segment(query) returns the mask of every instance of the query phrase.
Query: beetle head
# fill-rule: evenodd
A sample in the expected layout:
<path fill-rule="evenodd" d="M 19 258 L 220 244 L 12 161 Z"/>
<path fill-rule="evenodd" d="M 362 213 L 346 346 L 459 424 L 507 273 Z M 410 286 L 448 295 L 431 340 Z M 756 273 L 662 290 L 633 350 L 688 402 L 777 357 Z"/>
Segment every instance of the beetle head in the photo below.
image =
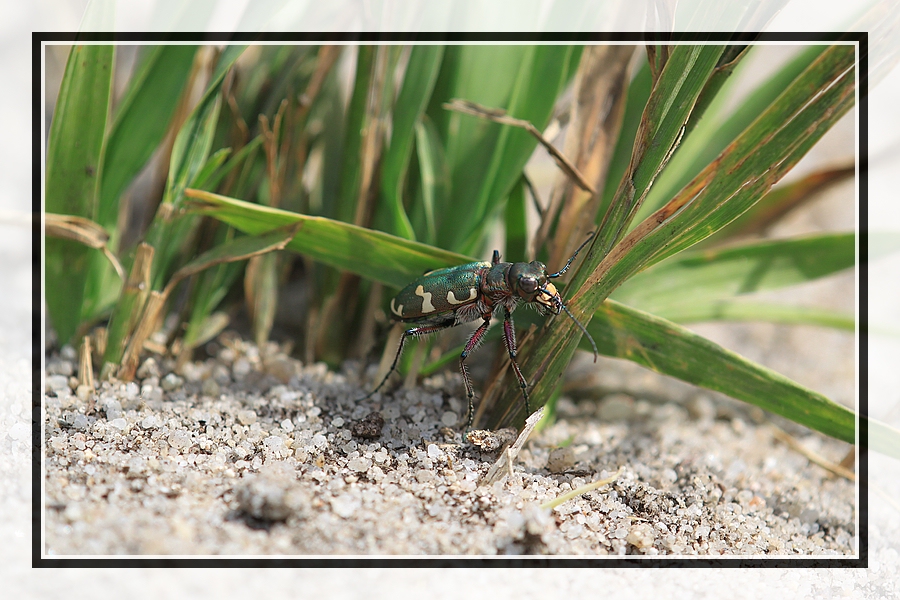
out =
<path fill-rule="evenodd" d="M 529 263 L 520 262 L 512 264 L 507 275 L 507 283 L 514 294 L 527 302 L 536 302 L 543 306 L 549 306 L 550 299 L 546 298 L 542 288 L 547 289 L 548 279 L 546 266 L 537 260 Z"/>

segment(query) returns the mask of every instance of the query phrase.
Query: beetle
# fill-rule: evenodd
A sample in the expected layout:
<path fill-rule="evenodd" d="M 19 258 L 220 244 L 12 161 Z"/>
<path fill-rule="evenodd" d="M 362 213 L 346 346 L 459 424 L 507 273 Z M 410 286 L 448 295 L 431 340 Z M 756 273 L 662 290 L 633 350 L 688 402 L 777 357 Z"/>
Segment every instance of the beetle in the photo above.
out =
<path fill-rule="evenodd" d="M 479 344 L 490 326 L 492 317 L 498 312 L 503 317 L 504 339 L 513 369 L 522 391 L 527 415 L 530 412 L 527 383 L 516 361 L 517 351 L 512 313 L 521 301 L 534 307 L 542 314 L 552 313 L 557 316 L 562 310 L 573 320 L 593 346 L 595 362 L 598 353 L 597 346 L 586 329 L 565 306 L 557 289 L 549 280 L 563 276 L 582 249 L 594 237 L 592 232 L 588 238 L 575 252 L 558 272 L 550 274 L 543 262 L 500 262 L 500 251 L 494 250 L 491 262 L 482 261 L 429 271 L 403 288 L 389 303 L 393 320 L 414 326 L 403 332 L 390 369 L 378 385 L 366 398 L 370 397 L 382 387 L 396 368 L 407 338 L 433 333 L 479 319 L 484 320 L 470 336 L 461 354 L 459 363 L 468 398 L 467 432 L 474 420 L 473 402 L 474 392 L 465 360 Z"/>

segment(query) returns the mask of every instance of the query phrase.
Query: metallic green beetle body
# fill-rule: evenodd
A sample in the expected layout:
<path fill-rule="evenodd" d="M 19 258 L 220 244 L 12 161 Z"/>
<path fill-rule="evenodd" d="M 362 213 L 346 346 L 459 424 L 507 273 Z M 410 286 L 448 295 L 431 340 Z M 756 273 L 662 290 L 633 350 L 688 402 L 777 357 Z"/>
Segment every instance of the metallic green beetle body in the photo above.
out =
<path fill-rule="evenodd" d="M 436 324 L 447 320 L 447 313 L 452 313 L 476 302 L 481 291 L 484 273 L 493 266 L 490 262 L 482 261 L 428 272 L 408 285 L 391 300 L 390 308 L 394 319 L 423 325 Z"/>
<path fill-rule="evenodd" d="M 530 411 L 526 381 L 516 361 L 517 351 L 512 313 L 520 302 L 534 305 L 542 314 L 566 312 L 593 344 L 596 358 L 596 346 L 584 327 L 568 310 L 550 279 L 559 277 L 565 272 L 589 239 L 573 255 L 559 272 L 548 273 L 546 266 L 538 261 L 509 263 L 500 261 L 499 251 L 494 250 L 492 262 L 481 261 L 427 272 L 406 286 L 391 300 L 390 307 L 393 319 L 414 326 L 403 333 L 393 362 L 387 374 L 369 396 L 382 387 L 396 367 L 407 337 L 432 333 L 481 318 L 483 322 L 471 335 L 460 357 L 460 367 L 469 401 L 467 429 L 471 426 L 474 415 L 473 406 L 474 392 L 465 362 L 468 355 L 480 342 L 486 332 L 495 313 L 502 315 L 504 323 L 504 338 L 513 369 L 522 390 L 526 411 Z"/>

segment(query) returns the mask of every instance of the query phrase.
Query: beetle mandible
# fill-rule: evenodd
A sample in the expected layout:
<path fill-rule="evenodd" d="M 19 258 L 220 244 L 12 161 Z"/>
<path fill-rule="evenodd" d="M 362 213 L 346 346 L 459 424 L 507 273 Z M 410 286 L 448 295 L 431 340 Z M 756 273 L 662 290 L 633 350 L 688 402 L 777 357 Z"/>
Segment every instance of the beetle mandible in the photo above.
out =
<path fill-rule="evenodd" d="M 469 354 L 478 346 L 489 327 L 495 312 L 503 315 L 504 339 L 513 369 L 522 391 L 527 415 L 530 411 L 527 383 L 516 361 L 517 351 L 512 313 L 521 301 L 533 306 L 542 314 L 566 312 L 592 344 L 595 360 L 598 353 L 597 346 L 586 329 L 566 307 L 551 279 L 561 277 L 584 247 L 594 237 L 592 232 L 588 238 L 575 252 L 558 272 L 550 274 L 544 264 L 538 261 L 509 263 L 500 261 L 499 251 L 494 250 L 491 262 L 482 261 L 429 271 L 409 284 L 391 300 L 390 307 L 393 320 L 414 326 L 402 333 L 397 351 L 389 370 L 378 385 L 366 398 L 370 397 L 382 387 L 396 368 L 407 338 L 436 332 L 481 318 L 483 322 L 470 336 L 460 356 L 460 367 L 468 399 L 467 431 L 471 426 L 474 418 L 474 391 L 465 361 Z"/>

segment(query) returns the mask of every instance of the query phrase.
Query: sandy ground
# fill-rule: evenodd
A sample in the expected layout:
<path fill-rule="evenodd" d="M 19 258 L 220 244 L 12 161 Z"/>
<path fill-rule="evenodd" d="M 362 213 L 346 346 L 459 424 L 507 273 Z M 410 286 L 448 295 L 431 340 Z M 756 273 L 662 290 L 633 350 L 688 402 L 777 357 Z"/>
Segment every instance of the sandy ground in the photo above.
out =
<path fill-rule="evenodd" d="M 305 366 L 271 348 L 264 359 L 256 347 L 230 336 L 213 359 L 189 365 L 177 376 L 164 361 L 147 360 L 136 383 L 102 385 L 91 414 L 70 388 L 73 352 L 50 359 L 45 397 L 46 539 L 49 556 L 97 554 L 300 554 L 304 555 L 375 554 L 739 555 L 854 555 L 858 549 L 854 485 L 825 471 L 774 439 L 774 425 L 736 403 L 672 385 L 667 402 L 665 383 L 641 395 L 616 392 L 576 403 L 564 397 L 557 421 L 534 436 L 513 464 L 513 473 L 492 484 L 483 478 L 501 450 L 462 442 L 458 424 L 466 408 L 459 376 L 436 376 L 417 388 L 359 401 L 365 394 L 353 373 L 329 373 L 323 365 Z M 838 462 L 850 446 L 801 431 L 801 443 Z M 540 504 L 622 469 L 615 482 L 548 509 Z"/>

